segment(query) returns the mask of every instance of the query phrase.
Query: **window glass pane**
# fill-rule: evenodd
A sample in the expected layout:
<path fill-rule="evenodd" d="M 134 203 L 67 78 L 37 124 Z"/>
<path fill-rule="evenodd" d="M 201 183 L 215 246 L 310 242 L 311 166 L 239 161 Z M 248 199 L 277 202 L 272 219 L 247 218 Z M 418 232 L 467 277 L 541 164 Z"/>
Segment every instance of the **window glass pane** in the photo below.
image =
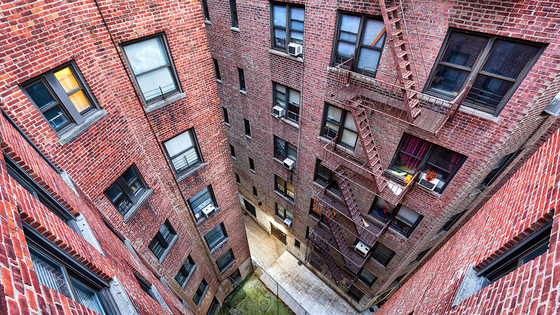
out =
<path fill-rule="evenodd" d="M 274 42 L 275 46 L 283 48 L 287 47 L 286 46 L 286 31 L 282 29 L 275 28 L 274 31 Z"/>
<path fill-rule="evenodd" d="M 363 269 L 359 275 L 362 280 L 369 285 L 374 284 L 372 283 L 376 280 L 376 276 L 372 274 L 372 273 L 365 269 Z"/>
<path fill-rule="evenodd" d="M 41 109 L 43 109 L 57 102 L 44 83 L 41 81 L 27 88 L 26 87 L 26 91 L 31 97 L 37 106 Z"/>
<path fill-rule="evenodd" d="M 484 75 L 479 74 L 474 83 L 465 100 L 470 103 L 478 105 L 488 109 L 493 112 L 506 94 L 514 84 L 514 82 L 507 81 Z"/>
<path fill-rule="evenodd" d="M 276 189 L 281 191 L 283 192 L 285 191 L 284 182 L 285 184 L 284 180 L 277 176 L 276 177 Z"/>
<path fill-rule="evenodd" d="M 116 184 L 112 184 L 105 192 L 109 198 L 110 200 L 115 206 L 119 212 L 123 213 L 132 205 L 128 199 L 122 192 L 118 187 Z"/>
<path fill-rule="evenodd" d="M 486 61 L 482 70 L 494 74 L 500 75 L 514 79 L 516 79 L 527 64 L 537 52 L 538 48 L 533 46 L 509 42 L 501 40 L 496 40 L 492 47 L 492 51 Z"/>
<path fill-rule="evenodd" d="M 175 278 L 178 283 L 182 285 L 186 281 L 187 275 L 184 274 L 182 269 L 181 268 L 175 277 Z"/>
<path fill-rule="evenodd" d="M 102 305 L 100 302 L 97 292 L 88 287 L 75 279 L 71 278 L 71 281 L 77 298 L 77 302 L 96 312 L 100 314 L 106 314 L 103 309 Z"/>
<path fill-rule="evenodd" d="M 437 177 L 445 181 L 447 173 L 452 173 L 456 169 L 458 165 L 463 159 L 462 155 L 442 147 L 436 146 L 433 150 L 428 160 L 429 164 L 437 166 L 439 169 L 433 170 L 440 175 L 442 175 Z"/>
<path fill-rule="evenodd" d="M 329 120 L 337 123 L 340 124 L 342 113 L 342 109 L 332 106 L 328 106 L 327 120 Z"/>
<path fill-rule="evenodd" d="M 176 89 L 175 83 L 171 72 L 171 68 L 168 67 L 160 69 L 141 75 L 137 76 L 137 81 L 146 101 L 162 95 L 168 92 L 172 91 Z"/>
<path fill-rule="evenodd" d="M 160 38 L 151 38 L 153 39 L 144 40 L 140 42 L 129 45 L 123 47 L 132 69 L 135 75 L 137 75 L 156 68 L 168 65 L 166 54 L 162 42 Z"/>
<path fill-rule="evenodd" d="M 75 89 L 80 88 L 80 87 L 73 74 L 69 67 L 67 67 L 54 73 L 54 75 L 64 90 L 64 91 L 68 93 Z"/>
<path fill-rule="evenodd" d="M 361 18 L 359 17 L 347 15 L 341 15 L 340 35 L 340 39 L 349 41 L 356 42 Z"/>
<path fill-rule="evenodd" d="M 293 221 L 293 216 L 292 212 L 291 212 L 287 210 L 285 211 L 286 215 L 285 214 L 286 218 L 287 218 Z"/>
<path fill-rule="evenodd" d="M 291 40 L 290 42 L 296 43 L 302 45 L 303 43 L 303 32 L 293 31 L 292 30 L 290 34 Z"/>
<path fill-rule="evenodd" d="M 232 250 L 230 249 L 223 255 L 216 260 L 216 262 L 220 271 L 223 271 L 234 259 Z"/>
<path fill-rule="evenodd" d="M 292 20 L 296 20 L 301 22 L 302 28 L 298 30 L 303 31 L 304 12 L 304 9 L 302 8 L 292 7 L 291 10 L 291 18 Z"/>
<path fill-rule="evenodd" d="M 453 95 L 458 95 L 461 88 L 469 73 L 469 72 L 445 66 L 439 65 L 433 77 L 430 88 L 432 90 L 440 91 L 445 93 L 449 93 Z"/>
<path fill-rule="evenodd" d="M 294 196 L 295 192 L 294 185 L 288 182 L 286 182 L 287 188 L 287 196 L 291 198 L 292 199 L 294 199 L 295 195 Z"/>
<path fill-rule="evenodd" d="M 274 5 L 273 8 L 273 22 L 275 26 L 286 27 L 286 19 L 287 21 L 286 12 L 286 7 L 284 6 Z"/>
<path fill-rule="evenodd" d="M 165 249 L 157 239 L 158 238 L 156 238 L 152 240 L 152 241 L 149 245 L 149 249 L 153 252 L 155 256 L 159 258 L 163 253 L 165 250 Z"/>
<path fill-rule="evenodd" d="M 69 94 L 69 98 L 74 106 L 75 106 L 76 110 L 81 113 L 82 112 L 86 109 L 90 107 L 89 101 L 87 99 L 83 90 L 80 90 L 76 92 L 70 95 Z"/>
<path fill-rule="evenodd" d="M 225 237 L 224 233 L 222 229 L 222 225 L 218 225 L 218 226 L 206 234 L 205 237 L 206 240 L 210 249 L 211 249 L 218 244 L 221 240 L 225 238 Z"/>
<path fill-rule="evenodd" d="M 488 41 L 488 38 L 472 35 L 454 32 L 453 31 L 449 37 L 446 51 L 442 58 L 442 62 L 450 63 L 467 67 L 472 67 L 480 54 L 486 46 Z"/>
<path fill-rule="evenodd" d="M 529 262 L 539 256 L 543 254 L 547 251 L 549 246 L 549 242 L 546 242 L 546 243 L 542 245 L 534 251 L 529 254 L 521 259 L 521 263 L 520 266 L 521 266 Z"/>
<path fill-rule="evenodd" d="M 376 217 L 384 222 L 386 222 L 389 218 L 391 214 L 391 208 L 388 203 L 383 200 L 379 198 L 377 198 L 376 202 L 372 205 L 372 209 L 370 213 Z"/>
<path fill-rule="evenodd" d="M 196 150 L 194 147 L 194 142 L 190 131 L 187 131 L 163 143 L 172 159 L 172 164 L 177 171 L 180 171 L 200 161 Z"/>
<path fill-rule="evenodd" d="M 354 132 L 352 132 L 346 129 L 344 129 L 342 133 L 342 136 L 340 141 L 341 143 L 353 148 L 355 147 L 358 135 Z"/>
<path fill-rule="evenodd" d="M 415 172 L 421 161 L 424 157 L 430 147 L 430 143 L 421 139 L 411 136 L 406 136 L 400 149 L 400 153 L 398 154 L 395 166 L 407 172 Z"/>
<path fill-rule="evenodd" d="M 300 92 L 294 90 L 290 90 L 290 93 L 289 98 L 290 104 L 293 104 L 299 106 L 300 100 Z"/>
<path fill-rule="evenodd" d="M 69 123 L 69 121 L 66 115 L 58 105 L 57 105 L 43 113 L 49 124 L 56 130 L 62 127 L 68 123 Z"/>
<path fill-rule="evenodd" d="M 337 51 L 338 55 L 349 58 L 351 57 L 351 55 L 355 53 L 355 46 L 351 44 L 349 44 L 345 42 L 338 42 Z"/>
<path fill-rule="evenodd" d="M 49 259 L 35 251 L 30 248 L 30 256 L 33 264 L 33 268 L 36 273 L 38 278 L 39 284 L 44 285 L 68 297 L 71 297 L 70 289 L 69 287 L 63 271 L 61 267 L 53 262 Z"/>
<path fill-rule="evenodd" d="M 164 239 L 169 242 L 170 241 L 172 240 L 175 234 L 170 227 L 168 222 L 165 222 L 167 223 L 163 224 L 159 231 Z"/>
<path fill-rule="evenodd" d="M 378 63 L 381 53 L 380 51 L 372 50 L 374 49 L 365 48 L 361 48 L 359 53 L 358 66 L 357 64 L 358 69 L 362 69 L 366 71 L 374 71 L 377 69 Z"/>
<path fill-rule="evenodd" d="M 401 206 L 397 214 L 397 217 L 402 220 L 408 221 L 410 224 L 414 224 L 418 219 L 420 216 L 419 214 L 415 212 L 404 206 Z"/>
<path fill-rule="evenodd" d="M 379 35 L 385 28 L 385 24 L 381 21 L 375 20 L 367 20 L 364 31 L 363 37 L 362 44 L 365 45 L 371 46 L 375 40 Z M 383 47 L 382 46 L 384 34 L 378 41 L 374 47 L 379 48 Z"/>
<path fill-rule="evenodd" d="M 123 174 L 122 176 L 127 184 L 135 195 L 139 192 L 142 187 L 141 183 L 138 179 L 133 169 L 132 168 L 128 168 Z"/>

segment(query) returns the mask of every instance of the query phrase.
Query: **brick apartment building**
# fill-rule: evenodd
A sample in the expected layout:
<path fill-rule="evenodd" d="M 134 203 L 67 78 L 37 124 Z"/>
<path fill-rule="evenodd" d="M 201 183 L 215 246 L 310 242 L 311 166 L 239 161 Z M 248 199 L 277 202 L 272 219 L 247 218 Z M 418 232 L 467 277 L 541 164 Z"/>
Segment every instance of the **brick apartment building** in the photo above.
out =
<path fill-rule="evenodd" d="M 559 129 L 549 139 L 469 221 L 431 258 L 404 285 L 376 314 L 559 314 L 558 290 L 560 286 L 558 234 L 559 224 L 558 201 L 560 197 L 558 173 L 559 169 L 560 135 Z"/>
<path fill-rule="evenodd" d="M 558 92 L 558 3 L 551 1 L 326 1 L 202 0 L 207 32 L 241 203 L 263 228 L 280 239 L 291 253 L 303 262 L 359 311 L 384 302 L 448 237 L 468 217 L 472 216 L 498 187 L 536 150 L 536 142 L 553 124 L 556 118 L 542 112 Z M 428 175 L 437 177 L 429 182 Z"/>
<path fill-rule="evenodd" d="M 7 309 L 9 314 L 55 313 L 162 314 L 168 310 L 175 314 L 214 314 L 236 283 L 248 275 L 252 268 L 241 208 L 239 203 L 203 19 L 203 11 L 198 2 L 172 1 L 56 1 L 2 1 L 0 12 L 0 106 L 2 110 L 0 142 L 3 154 L 0 165 L 1 231 L 0 265 L 2 280 L 0 288 L 0 313 Z"/>

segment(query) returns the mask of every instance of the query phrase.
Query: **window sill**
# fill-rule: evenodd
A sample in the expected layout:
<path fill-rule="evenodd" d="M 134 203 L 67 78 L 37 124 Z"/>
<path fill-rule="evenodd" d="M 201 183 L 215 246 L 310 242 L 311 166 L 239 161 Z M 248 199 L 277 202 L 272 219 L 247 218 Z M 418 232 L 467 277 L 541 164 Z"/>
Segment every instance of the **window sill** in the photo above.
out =
<path fill-rule="evenodd" d="M 171 104 L 182 99 L 186 98 L 186 94 L 178 92 L 168 97 L 154 103 L 147 105 L 145 111 L 148 113 L 166 106 Z"/>
<path fill-rule="evenodd" d="M 107 114 L 107 110 L 98 110 L 87 118 L 85 120 L 82 124 L 74 126 L 64 131 L 59 137 L 58 143 L 63 146 L 71 141 Z"/>
<path fill-rule="evenodd" d="M 225 238 L 216 245 L 211 249 L 210 250 L 210 254 L 214 253 L 215 252 L 223 246 L 229 239 L 229 237 L 227 237 Z"/>
<path fill-rule="evenodd" d="M 249 135 L 245 134 L 245 136 L 247 139 L 252 140 L 252 137 Z"/>
<path fill-rule="evenodd" d="M 276 190 L 273 191 L 279 196 L 293 205 L 294 205 L 294 200 L 289 198 Z"/>
<path fill-rule="evenodd" d="M 216 79 L 216 82 L 220 84 L 223 84 L 223 81 L 220 79 Z"/>
<path fill-rule="evenodd" d="M 228 127 L 230 127 L 230 123 L 224 122 L 224 125 Z"/>
<path fill-rule="evenodd" d="M 240 94 L 247 95 L 247 94 L 246 90 L 239 90 Z"/>
<path fill-rule="evenodd" d="M 231 156 L 232 159 L 236 161 L 238 159 L 234 156 Z"/>
<path fill-rule="evenodd" d="M 471 107 L 465 104 L 460 106 L 459 110 L 460 112 L 474 116 L 486 120 L 494 122 L 499 122 L 499 116 Z M 429 96 L 436 97 L 442 99 L 447 99 L 448 97 L 442 95 L 437 93 L 429 92 L 424 92 L 424 94 L 428 96 L 422 97 L 422 94 L 419 94 L 420 98 L 424 98 L 427 99 L 431 97 Z M 437 102 L 438 105 L 442 105 L 448 107 L 447 103 Z M 455 97 L 450 97 L 449 99 L 450 101 Z"/>
<path fill-rule="evenodd" d="M 204 22 L 204 24 L 209 25 L 213 25 L 211 21 L 207 19 L 205 19 Z"/>
<path fill-rule="evenodd" d="M 192 270 L 189 274 L 187 278 L 186 278 L 184 282 L 181 286 L 182 289 L 184 289 L 188 283 L 192 276 L 195 272 L 197 267 L 197 264 L 195 264 L 192 269 Z"/>
<path fill-rule="evenodd" d="M 356 155 L 355 150 L 351 149 L 350 148 L 340 144 L 341 143 L 336 143 L 336 149 L 339 150 L 343 150 L 347 153 L 354 156 Z M 327 144 L 331 142 L 332 140 L 333 139 L 329 139 L 321 135 L 317 137 L 319 138 L 319 140 Z"/>
<path fill-rule="evenodd" d="M 123 222 L 126 223 L 128 222 L 139 209 L 147 200 L 149 196 L 153 193 L 153 189 L 148 189 L 148 190 L 144 192 L 142 196 L 139 199 L 127 212 L 123 217 Z"/>
<path fill-rule="evenodd" d="M 230 27 L 230 30 L 236 32 L 240 33 L 240 28 L 238 27 L 232 27 L 234 26 Z"/>
<path fill-rule="evenodd" d="M 169 245 L 163 253 L 159 259 L 159 262 L 162 263 L 165 258 L 168 254 L 172 248 L 174 244 L 177 240 L 178 239 L 178 235 L 175 235 L 173 239 L 169 244 Z"/>
<path fill-rule="evenodd" d="M 176 182 L 180 182 L 194 174 L 196 172 L 203 168 L 208 164 L 204 163 L 199 163 L 199 164 L 186 171 L 177 176 Z"/>
<path fill-rule="evenodd" d="M 223 274 L 224 273 L 229 269 L 235 264 L 236 260 L 235 259 L 233 260 L 221 271 L 220 270 L 220 274 Z"/>
<path fill-rule="evenodd" d="M 251 172 L 254 174 L 256 174 L 256 171 L 252 169 L 250 169 L 250 173 Z"/>
<path fill-rule="evenodd" d="M 197 226 L 206 221 L 214 216 L 219 212 L 221 208 L 219 207 L 215 207 L 214 213 L 212 214 L 208 217 L 204 216 L 200 221 L 195 221 Z"/>
<path fill-rule="evenodd" d="M 278 117 L 271 113 L 271 116 L 289 125 L 290 126 L 295 128 L 299 130 L 299 124 L 284 117 Z"/>
<path fill-rule="evenodd" d="M 280 51 L 275 49 L 269 49 L 269 53 L 275 55 L 279 56 L 292 60 L 303 63 L 304 61 L 305 60 L 301 57 L 299 57 L 293 56 L 285 52 Z"/>

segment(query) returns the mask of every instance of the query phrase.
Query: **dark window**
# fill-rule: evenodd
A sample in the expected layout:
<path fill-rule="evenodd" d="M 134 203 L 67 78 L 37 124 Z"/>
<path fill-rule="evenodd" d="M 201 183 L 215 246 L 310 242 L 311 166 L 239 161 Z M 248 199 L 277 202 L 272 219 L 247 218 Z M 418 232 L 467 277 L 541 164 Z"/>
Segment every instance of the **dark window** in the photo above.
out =
<path fill-rule="evenodd" d="M 195 216 L 197 223 L 203 221 L 206 217 L 211 215 L 217 206 L 217 203 L 211 186 L 208 186 L 203 189 L 188 199 L 189 206 L 190 206 Z"/>
<path fill-rule="evenodd" d="M 244 70 L 240 68 L 238 68 L 239 79 L 240 89 L 242 91 L 246 91 L 246 87 L 245 80 Z"/>
<path fill-rule="evenodd" d="M 378 197 L 376 197 L 373 202 L 369 212 L 370 215 L 379 220 L 385 223 L 386 222 L 392 217 L 392 214 L 393 210 L 390 204 Z"/>
<path fill-rule="evenodd" d="M 411 265 L 417 263 L 419 263 L 422 259 L 431 249 L 432 248 L 429 248 L 417 254 L 417 257 L 409 264 Z"/>
<path fill-rule="evenodd" d="M 445 232 L 449 231 L 454 224 L 458 221 L 467 210 L 466 210 L 462 212 L 454 215 L 449 218 L 448 220 L 442 227 L 438 232 L 438 233 Z"/>
<path fill-rule="evenodd" d="M 295 239 L 294 241 L 294 245 L 296 248 L 300 248 L 301 244 L 301 242 L 299 240 Z"/>
<path fill-rule="evenodd" d="M 292 89 L 280 84 L 273 82 L 273 89 L 274 99 L 273 106 L 278 106 L 282 108 L 286 111 L 286 116 L 288 119 L 297 123 L 299 122 L 300 104 L 300 92 Z"/>
<path fill-rule="evenodd" d="M 400 233 L 408 237 L 420 222 L 422 218 L 422 216 L 406 207 L 399 204 L 393 210 L 387 202 L 378 197 L 376 197 L 371 207 L 369 214 L 375 218 L 385 223 L 390 219 L 392 219 L 391 227 L 395 228 Z"/>
<path fill-rule="evenodd" d="M 152 285 L 141 278 L 135 274 L 135 277 L 141 289 L 153 299 L 157 301 L 156 297 L 152 289 Z"/>
<path fill-rule="evenodd" d="M 227 234 L 223 223 L 221 223 L 205 235 L 204 237 L 206 241 L 208 246 L 211 250 L 217 247 L 221 242 L 227 238 Z"/>
<path fill-rule="evenodd" d="M 242 279 L 239 269 L 236 269 L 229 277 L 230 281 L 231 281 L 233 286 L 236 287 L 240 284 Z"/>
<path fill-rule="evenodd" d="M 491 263 L 480 271 L 477 275 L 484 277 L 488 280 L 485 284 L 485 286 L 496 281 L 504 276 L 548 251 L 552 226 L 552 221 L 551 221 L 538 230 L 532 233 L 519 243 L 508 250 L 497 258 Z"/>
<path fill-rule="evenodd" d="M 221 81 L 221 76 L 218 61 L 216 58 L 211 58 L 213 59 L 213 63 L 215 72 L 216 79 Z"/>
<path fill-rule="evenodd" d="M 194 270 L 195 266 L 195 264 L 193 260 L 190 255 L 189 255 L 182 265 L 177 274 L 175 277 L 176 281 L 181 285 L 184 285 L 188 280 Z"/>
<path fill-rule="evenodd" d="M 309 232 L 310 234 L 309 227 L 308 225 L 306 228 L 306 234 L 305 238 L 308 239 L 309 237 Z"/>
<path fill-rule="evenodd" d="M 124 54 L 135 80 L 145 102 L 151 102 L 159 100 L 169 95 L 180 91 L 176 72 L 172 63 L 170 53 L 164 35 L 160 34 L 152 37 L 136 40 L 131 43 L 122 46 Z"/>
<path fill-rule="evenodd" d="M 244 125 L 245 131 L 245 135 L 249 137 L 251 136 L 250 123 L 247 119 L 244 119 Z"/>
<path fill-rule="evenodd" d="M 296 147 L 290 143 L 276 136 L 274 136 L 274 157 L 282 161 L 288 157 L 294 161 L 296 161 L 297 153 L 297 147 Z"/>
<path fill-rule="evenodd" d="M 231 123 L 229 121 L 229 117 L 227 108 L 223 107 L 222 106 L 224 121 L 227 124 Z"/>
<path fill-rule="evenodd" d="M 377 242 L 373 249 L 372 258 L 374 259 L 384 266 L 387 266 L 388 264 L 395 254 L 395 252 L 390 249 L 382 244 L 378 242 Z"/>
<path fill-rule="evenodd" d="M 279 50 L 287 51 L 288 43 L 294 43 L 303 45 L 304 17 L 304 8 L 290 5 L 292 4 L 278 3 L 272 3 L 272 47 Z"/>
<path fill-rule="evenodd" d="M 148 247 L 154 254 L 157 258 L 161 258 L 165 251 L 169 248 L 170 244 L 175 238 L 177 235 L 168 220 L 167 219 L 163 225 L 160 228 L 150 243 Z"/>
<path fill-rule="evenodd" d="M 321 135 L 329 139 L 333 139 L 336 136 L 338 136 L 336 142 L 343 146 L 354 150 L 357 142 L 358 136 L 356 127 L 351 113 L 332 105 L 326 104 L 324 111 L 323 123 Z"/>
<path fill-rule="evenodd" d="M 253 194 L 253 196 L 257 198 L 258 196 L 258 192 L 256 187 L 254 186 L 252 186 Z"/>
<path fill-rule="evenodd" d="M 358 302 L 360 301 L 364 294 L 363 292 L 358 289 L 355 285 L 351 285 L 347 292 L 348 295 L 353 299 Z"/>
<path fill-rule="evenodd" d="M 249 164 L 249 169 L 254 172 L 255 172 L 255 168 L 254 161 L 252 158 L 248 158 Z"/>
<path fill-rule="evenodd" d="M 220 271 L 220 272 L 224 272 L 228 266 L 229 267 L 235 260 L 232 249 L 230 249 L 216 260 L 216 263 Z"/>
<path fill-rule="evenodd" d="M 335 40 L 333 52 L 333 64 L 336 65 L 344 62 L 354 56 L 351 70 L 372 76 L 376 74 L 378 65 L 383 49 L 385 38 L 385 25 L 382 20 L 366 16 L 355 15 L 347 13 L 339 13 L 337 20 L 337 30 L 335 34 Z"/>
<path fill-rule="evenodd" d="M 497 115 L 523 79 L 528 70 L 536 60 L 541 50 L 540 46 L 514 39 L 510 39 L 456 30 L 451 30 L 448 34 L 430 78 L 426 85 L 426 91 L 435 95 L 449 99 L 455 98 L 468 81 L 472 81 L 473 85 L 465 100 L 464 104 Z"/>
<path fill-rule="evenodd" d="M 293 215 L 291 211 L 287 210 L 282 206 L 276 203 L 275 214 L 282 220 L 288 219 L 292 221 L 293 221 Z"/>
<path fill-rule="evenodd" d="M 314 181 L 322 186 L 326 186 L 328 190 L 340 196 L 341 194 L 337 183 L 331 170 L 321 165 L 321 161 L 317 159 L 316 164 L 314 177 Z"/>
<path fill-rule="evenodd" d="M 132 206 L 139 201 L 140 197 L 146 192 L 146 185 L 135 164 L 132 164 L 123 174 L 116 179 L 114 183 L 109 186 L 104 192 L 105 196 L 109 199 L 121 214 L 125 215 Z"/>
<path fill-rule="evenodd" d="M 377 279 L 377 277 L 366 269 L 362 269 L 358 276 L 360 280 L 364 282 L 367 286 L 371 286 Z"/>
<path fill-rule="evenodd" d="M 201 162 L 201 156 L 193 129 L 190 129 L 164 142 L 163 143 L 166 151 L 172 163 L 173 167 L 176 172 L 181 173 L 197 165 Z"/>
<path fill-rule="evenodd" d="M 431 143 L 419 138 L 406 134 L 404 134 L 399 147 L 393 159 L 391 166 L 393 173 L 403 177 L 409 174 L 412 175 L 419 171 L 423 173 L 430 171 L 437 173 L 437 184 L 435 191 L 439 193 L 442 192 L 466 159 L 464 155 L 457 153 L 453 151 Z"/>
<path fill-rule="evenodd" d="M 207 2 L 207 0 L 201 0 L 202 7 L 203 11 L 204 18 L 206 21 L 210 21 L 210 17 Z"/>
<path fill-rule="evenodd" d="M 211 304 L 206 314 L 207 315 L 216 315 L 218 310 L 220 306 L 220 305 L 217 299 L 214 297 L 212 300 Z"/>
<path fill-rule="evenodd" d="M 239 27 L 237 11 L 236 2 L 236 0 L 229 0 L 230 4 L 231 17 L 231 21 L 232 27 L 238 28 Z"/>
<path fill-rule="evenodd" d="M 521 151 L 521 150 L 514 152 L 507 155 L 502 158 L 493 168 L 490 172 L 484 179 L 479 186 L 479 187 L 486 186 L 490 186 L 494 181 L 501 173 L 517 156 Z"/>
<path fill-rule="evenodd" d="M 240 176 L 236 173 L 235 174 L 237 184 L 241 184 Z"/>
<path fill-rule="evenodd" d="M 52 128 L 56 131 L 60 131 L 66 127 L 83 123 L 85 115 L 96 109 L 97 105 L 90 90 L 85 81 L 79 72 L 75 63 L 71 62 L 46 73 L 25 83 L 22 87 L 25 93 L 39 110 Z"/>
<path fill-rule="evenodd" d="M 295 194 L 295 189 L 293 185 L 279 177 L 279 176 L 275 175 L 275 190 L 280 193 L 284 196 L 291 200 L 294 200 Z"/>
<path fill-rule="evenodd" d="M 209 286 L 205 279 L 203 279 L 200 284 L 196 291 L 194 296 L 193 297 L 193 301 L 198 305 L 200 305 L 201 301 L 202 301 L 205 294 Z"/>
<path fill-rule="evenodd" d="M 230 145 L 230 153 L 233 158 L 236 158 L 235 149 L 236 148 L 232 145 Z"/>

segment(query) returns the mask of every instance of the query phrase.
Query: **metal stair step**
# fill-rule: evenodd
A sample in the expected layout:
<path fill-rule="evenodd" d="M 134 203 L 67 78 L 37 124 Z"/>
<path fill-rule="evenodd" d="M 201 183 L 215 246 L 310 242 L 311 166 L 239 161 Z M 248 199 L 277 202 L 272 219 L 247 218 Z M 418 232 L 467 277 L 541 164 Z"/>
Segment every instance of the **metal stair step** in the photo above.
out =
<path fill-rule="evenodd" d="M 394 43 L 397 47 L 400 46 L 404 45 L 406 43 L 405 41 L 401 39 L 396 39 L 398 40 L 394 40 Z"/>
<path fill-rule="evenodd" d="M 388 12 L 392 12 L 397 10 L 398 8 L 398 6 L 392 6 L 394 7 L 389 7 L 385 10 Z"/>
<path fill-rule="evenodd" d="M 410 61 L 406 60 L 403 61 L 399 63 L 400 68 L 404 69 L 410 65 Z"/>
<path fill-rule="evenodd" d="M 389 24 L 395 24 L 399 22 L 400 22 L 400 18 L 395 18 L 390 20 L 389 19 Z"/>
<path fill-rule="evenodd" d="M 412 108 L 416 108 L 419 103 L 419 100 L 417 99 L 413 99 L 409 100 L 409 106 Z"/>
<path fill-rule="evenodd" d="M 404 80 L 404 83 L 403 81 L 405 88 L 407 88 L 408 89 L 415 85 L 415 82 L 411 80 Z"/>
<path fill-rule="evenodd" d="M 408 52 L 403 50 L 401 50 L 401 51 L 397 53 L 397 55 L 399 58 L 403 58 L 404 56 L 408 54 Z"/>
<path fill-rule="evenodd" d="M 392 35 L 394 36 L 398 36 L 402 34 L 403 33 L 402 29 L 396 29 L 392 31 Z"/>
<path fill-rule="evenodd" d="M 412 77 L 412 71 L 408 70 L 402 70 L 401 72 L 404 79 L 408 79 L 411 75 Z"/>

